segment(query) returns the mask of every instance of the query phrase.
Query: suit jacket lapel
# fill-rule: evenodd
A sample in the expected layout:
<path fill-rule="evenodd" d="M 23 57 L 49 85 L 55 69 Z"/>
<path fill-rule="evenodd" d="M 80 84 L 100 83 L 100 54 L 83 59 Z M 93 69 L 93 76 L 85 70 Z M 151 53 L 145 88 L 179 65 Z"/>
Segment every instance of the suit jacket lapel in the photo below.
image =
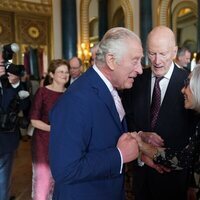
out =
<path fill-rule="evenodd" d="M 142 111 L 146 112 L 145 117 L 146 115 L 146 119 L 143 120 L 147 123 L 147 127 L 150 127 L 150 115 L 151 99 L 151 70 L 149 67 L 145 72 L 143 77 L 142 86 L 141 90 L 143 91 L 143 101 L 147 102 L 142 104 L 145 106 Z"/>
<path fill-rule="evenodd" d="M 168 109 L 168 105 L 171 105 L 172 108 L 172 105 L 176 104 L 177 96 L 179 96 L 181 92 L 181 90 L 179 94 L 177 91 L 177 88 L 181 88 L 181 85 L 183 85 L 183 83 L 182 79 L 180 80 L 179 74 L 176 67 L 174 67 L 174 70 L 170 79 L 169 84 L 167 88 L 165 96 L 163 100 L 160 112 L 161 113 L 165 112 L 165 109 Z"/>
<path fill-rule="evenodd" d="M 90 78 L 92 85 L 92 86 L 96 93 L 98 95 L 102 102 L 104 102 L 109 111 L 113 118 L 113 119 L 118 127 L 122 130 L 122 125 L 120 121 L 120 119 L 117 111 L 115 105 L 113 98 L 109 90 L 106 85 L 96 72 L 95 72 L 93 68 L 90 69 L 90 70 L 92 74 L 90 77 Z"/>

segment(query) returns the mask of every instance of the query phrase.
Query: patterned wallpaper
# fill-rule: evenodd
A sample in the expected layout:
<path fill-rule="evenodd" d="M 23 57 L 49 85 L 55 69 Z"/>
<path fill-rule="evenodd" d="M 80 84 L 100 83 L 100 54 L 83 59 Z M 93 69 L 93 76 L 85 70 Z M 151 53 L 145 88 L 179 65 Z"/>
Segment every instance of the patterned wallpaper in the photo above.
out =
<path fill-rule="evenodd" d="M 6 12 L 8 13 L 2 12 L 0 12 L 0 43 L 9 43 L 13 41 L 15 37 L 14 34 L 14 24 L 13 17 L 12 13 Z"/>
<path fill-rule="evenodd" d="M 43 49 L 47 56 L 49 61 L 51 57 L 51 9 L 52 9 L 50 1 L 44 0 L 39 1 L 43 4 L 36 3 L 32 3 L 33 1 L 29 3 L 27 1 L 21 0 L 15 1 L 17 0 L 2 0 L 0 3 L 0 44 L 6 44 L 15 42 L 19 44 L 20 48 L 17 57 L 17 62 L 22 64 L 23 60 L 23 54 L 26 47 L 39 48 Z"/>
<path fill-rule="evenodd" d="M 39 18 L 27 16 L 19 15 L 17 15 L 16 18 L 16 22 L 17 26 L 16 27 L 18 35 L 17 36 L 17 40 L 21 43 L 29 44 L 46 45 L 48 44 L 49 34 L 48 36 L 49 30 L 49 19 L 44 17 Z"/>

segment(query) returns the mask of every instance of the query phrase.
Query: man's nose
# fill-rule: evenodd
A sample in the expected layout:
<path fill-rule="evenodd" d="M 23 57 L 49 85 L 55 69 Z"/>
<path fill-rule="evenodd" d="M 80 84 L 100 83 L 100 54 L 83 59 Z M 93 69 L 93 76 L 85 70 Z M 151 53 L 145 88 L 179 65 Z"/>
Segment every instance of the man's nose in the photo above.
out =
<path fill-rule="evenodd" d="M 138 74 L 142 74 L 143 73 L 143 69 L 141 63 L 140 63 L 137 68 L 137 72 Z"/>

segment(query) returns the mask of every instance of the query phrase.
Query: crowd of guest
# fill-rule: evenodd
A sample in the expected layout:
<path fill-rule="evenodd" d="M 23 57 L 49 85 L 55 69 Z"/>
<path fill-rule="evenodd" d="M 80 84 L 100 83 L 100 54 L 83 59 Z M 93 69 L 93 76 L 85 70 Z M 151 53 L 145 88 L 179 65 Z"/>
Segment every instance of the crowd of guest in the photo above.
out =
<path fill-rule="evenodd" d="M 21 115 L 28 120 L 24 127 L 17 125 L 8 129 L 1 125 L 0 134 L 0 200 L 8 200 L 10 196 L 11 175 L 16 151 L 22 138 L 21 134 L 32 130 L 30 135 L 32 162 L 32 200 L 70 199 L 85 200 L 101 199 L 108 200 L 112 199 L 121 200 L 125 199 L 124 188 L 124 173 L 127 163 L 131 163 L 132 167 L 133 185 L 135 200 L 197 200 L 198 186 L 194 177 L 194 173 L 199 173 L 200 169 L 199 155 L 200 143 L 199 132 L 200 92 L 199 88 L 200 82 L 200 53 L 196 54 L 195 68 L 191 70 L 190 65 L 192 53 L 187 47 L 177 47 L 173 32 L 168 27 L 160 26 L 153 28 L 147 38 L 148 57 L 150 62 L 150 68 L 145 69 L 141 64 L 143 53 L 142 45 L 139 36 L 125 28 L 114 28 L 109 30 L 95 47 L 91 49 L 92 54 L 89 69 L 84 73 L 82 59 L 74 56 L 68 60 L 62 59 L 52 59 L 47 71 L 34 87 L 33 82 L 22 66 L 15 66 L 5 70 L 3 52 L 0 53 L 0 105 L 0 120 L 15 107 L 17 115 Z M 20 97 L 22 90 L 27 92 Z M 9 140 L 9 144 L 5 141 Z"/>

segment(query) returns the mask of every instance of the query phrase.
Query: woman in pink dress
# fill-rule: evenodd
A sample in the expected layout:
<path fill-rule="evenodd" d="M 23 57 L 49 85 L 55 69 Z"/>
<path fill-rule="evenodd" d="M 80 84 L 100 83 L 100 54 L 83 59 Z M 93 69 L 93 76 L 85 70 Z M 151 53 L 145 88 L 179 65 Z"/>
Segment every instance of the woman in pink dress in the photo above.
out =
<path fill-rule="evenodd" d="M 34 100 L 32 104 L 30 116 L 32 126 L 34 127 L 34 131 L 32 139 L 32 167 L 33 171 L 32 182 L 32 196 L 33 200 L 48 200 L 52 198 L 52 195 L 54 183 L 49 166 L 48 151 L 49 142 L 50 126 L 48 118 L 49 113 L 54 104 L 67 88 L 65 86 L 69 79 L 69 65 L 67 61 L 62 59 L 57 59 L 51 61 L 48 71 L 48 75 L 50 76 L 51 82 L 49 85 L 39 88 L 34 96 Z"/>

